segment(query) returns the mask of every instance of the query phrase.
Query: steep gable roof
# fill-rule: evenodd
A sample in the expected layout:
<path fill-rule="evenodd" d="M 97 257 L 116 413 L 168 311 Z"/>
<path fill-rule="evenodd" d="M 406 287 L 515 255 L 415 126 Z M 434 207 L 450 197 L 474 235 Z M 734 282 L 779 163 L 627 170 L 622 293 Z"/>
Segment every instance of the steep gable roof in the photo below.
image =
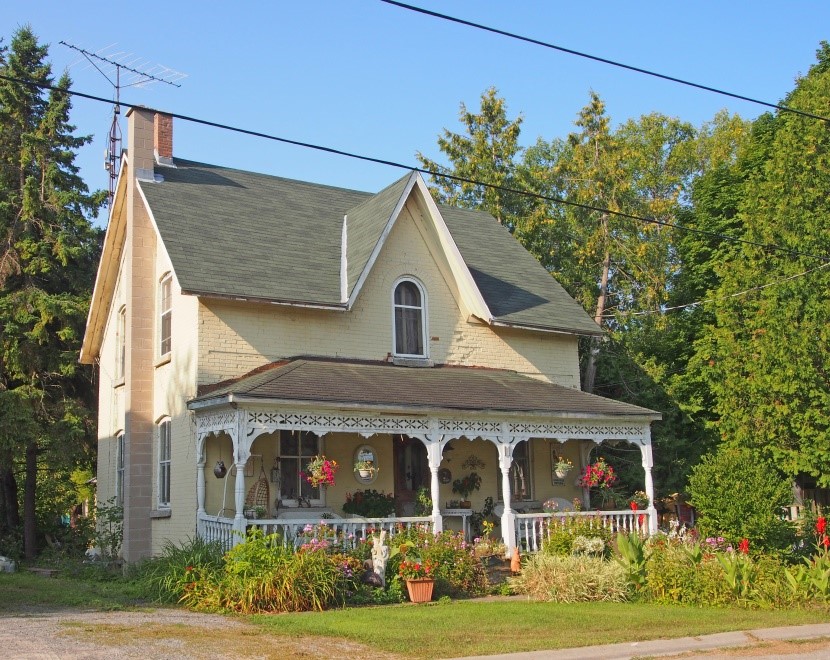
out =
<path fill-rule="evenodd" d="M 603 331 L 525 249 L 490 214 L 434 204 L 419 174 L 410 173 L 376 195 L 176 159 L 176 168 L 159 168 L 165 180 L 159 183 L 142 182 L 140 186 L 184 293 L 345 309 L 352 302 L 409 195 L 418 189 L 454 274 L 471 300 L 469 308 L 486 322 L 567 333 L 600 335 Z"/>

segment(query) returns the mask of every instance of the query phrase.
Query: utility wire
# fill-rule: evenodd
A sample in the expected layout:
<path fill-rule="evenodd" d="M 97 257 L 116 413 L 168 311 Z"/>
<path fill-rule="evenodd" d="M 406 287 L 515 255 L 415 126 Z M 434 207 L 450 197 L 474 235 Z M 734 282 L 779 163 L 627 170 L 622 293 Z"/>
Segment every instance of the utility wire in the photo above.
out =
<path fill-rule="evenodd" d="M 291 139 L 172 112 L 158 110 L 144 106 L 136 106 L 151 112 L 159 112 L 184 121 L 212 127 L 341 156 L 451 180 L 492 189 L 507 193 L 522 195 L 540 200 L 624 218 L 648 224 L 671 228 L 694 234 L 753 246 L 769 252 L 779 252 L 790 255 L 815 259 L 825 262 L 830 262 L 830 256 L 802 252 L 774 244 L 764 243 L 699 229 L 679 225 L 669 222 L 573 201 L 524 190 L 493 184 L 455 175 L 412 166 L 394 161 L 363 155 L 334 148 Z M 0 74 L 1 79 L 109 104 L 113 103 L 110 99 L 65 89 L 49 84 L 26 80 Z"/>
<path fill-rule="evenodd" d="M 662 308 L 654 310 L 644 310 L 635 312 L 623 313 L 626 316 L 641 316 L 655 314 L 664 314 L 665 312 L 694 307 L 704 304 L 726 300 L 745 295 L 752 292 L 758 291 L 790 281 L 794 280 L 822 269 L 830 266 L 829 262 L 800 273 L 778 280 L 733 293 L 727 296 L 720 297 L 701 300 L 690 303 Z M 617 318 L 617 315 L 603 315 L 603 318 Z"/>
<path fill-rule="evenodd" d="M 786 112 L 792 113 L 830 123 L 830 118 L 823 116 L 760 100 L 754 98 L 686 80 L 605 58 L 582 52 L 488 26 L 393 0 L 380 0 L 381 2 L 436 18 L 460 24 L 525 42 L 588 59 L 635 72 L 695 88 Z"/>

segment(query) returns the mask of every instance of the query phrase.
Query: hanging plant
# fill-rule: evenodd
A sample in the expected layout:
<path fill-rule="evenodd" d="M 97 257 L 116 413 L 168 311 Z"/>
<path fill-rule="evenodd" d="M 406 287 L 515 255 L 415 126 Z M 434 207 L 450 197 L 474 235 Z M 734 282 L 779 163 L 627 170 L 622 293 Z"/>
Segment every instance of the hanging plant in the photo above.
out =
<path fill-rule="evenodd" d="M 301 473 L 302 477 L 315 488 L 321 486 L 333 486 L 335 483 L 335 474 L 339 466 L 336 461 L 327 459 L 324 455 L 318 455 L 313 457 L 307 466 L 305 471 Z"/>

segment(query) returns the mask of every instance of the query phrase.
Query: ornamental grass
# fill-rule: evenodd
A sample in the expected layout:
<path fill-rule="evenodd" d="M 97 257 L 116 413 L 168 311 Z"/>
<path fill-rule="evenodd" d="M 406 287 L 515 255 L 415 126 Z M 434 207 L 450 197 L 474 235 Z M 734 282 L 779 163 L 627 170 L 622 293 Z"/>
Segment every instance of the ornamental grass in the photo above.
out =
<path fill-rule="evenodd" d="M 509 580 L 511 586 L 517 593 L 526 594 L 532 599 L 549 602 L 567 603 L 588 602 L 622 602 L 628 600 L 628 586 L 625 571 L 619 564 L 589 555 L 558 556 L 539 553 L 530 557 L 523 567 L 520 575 Z"/>

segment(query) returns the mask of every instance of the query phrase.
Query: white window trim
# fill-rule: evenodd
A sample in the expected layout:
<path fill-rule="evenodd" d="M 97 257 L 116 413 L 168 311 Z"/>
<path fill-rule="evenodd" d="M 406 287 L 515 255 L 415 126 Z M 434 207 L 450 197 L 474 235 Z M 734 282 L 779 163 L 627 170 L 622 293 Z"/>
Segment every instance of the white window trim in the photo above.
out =
<path fill-rule="evenodd" d="M 119 309 L 116 316 L 116 345 L 115 384 L 119 385 L 123 383 L 125 379 L 126 361 L 126 306 L 122 305 Z"/>
<path fill-rule="evenodd" d="M 391 354 L 396 357 L 407 358 L 412 358 L 425 360 L 429 359 L 428 326 L 429 328 L 428 309 L 428 301 L 426 289 L 422 283 L 414 277 L 408 275 L 397 278 L 392 287 L 391 295 L 392 337 L 392 350 Z M 397 352 L 397 337 L 396 310 L 398 306 L 395 301 L 395 294 L 398 287 L 402 282 L 412 282 L 418 289 L 421 296 L 421 327 L 423 354 L 410 354 Z M 408 309 L 418 309 L 414 307 L 402 306 Z"/>
<path fill-rule="evenodd" d="M 116 506 L 124 507 L 125 498 L 125 486 L 124 482 L 125 470 L 125 435 L 123 431 L 118 431 L 115 436 L 116 441 L 115 452 L 115 487 L 114 489 Z"/>
<path fill-rule="evenodd" d="M 172 481 L 171 477 L 172 451 L 172 423 L 170 417 L 163 417 L 157 423 L 157 451 L 158 451 L 156 488 L 157 494 L 157 507 L 160 509 L 169 509 L 171 496 L 172 495 L 171 488 Z M 165 460 L 162 451 L 163 447 L 162 442 L 162 430 L 166 425 L 167 431 L 168 454 Z M 163 478 L 165 474 L 165 466 L 166 468 L 166 477 L 167 501 L 163 501 Z"/>
<path fill-rule="evenodd" d="M 157 310 L 157 321 L 158 327 L 156 332 L 158 347 L 158 358 L 162 359 L 170 356 L 172 349 L 172 312 L 173 302 L 172 273 L 167 272 L 158 280 Z M 162 335 L 164 323 L 163 322 L 165 315 L 169 315 L 170 321 L 170 335 L 168 339 L 169 347 L 167 351 L 163 351 L 163 346 L 164 340 Z M 163 309 L 164 297 L 163 292 L 165 285 L 169 286 L 170 293 L 169 300 L 169 308 Z"/>

